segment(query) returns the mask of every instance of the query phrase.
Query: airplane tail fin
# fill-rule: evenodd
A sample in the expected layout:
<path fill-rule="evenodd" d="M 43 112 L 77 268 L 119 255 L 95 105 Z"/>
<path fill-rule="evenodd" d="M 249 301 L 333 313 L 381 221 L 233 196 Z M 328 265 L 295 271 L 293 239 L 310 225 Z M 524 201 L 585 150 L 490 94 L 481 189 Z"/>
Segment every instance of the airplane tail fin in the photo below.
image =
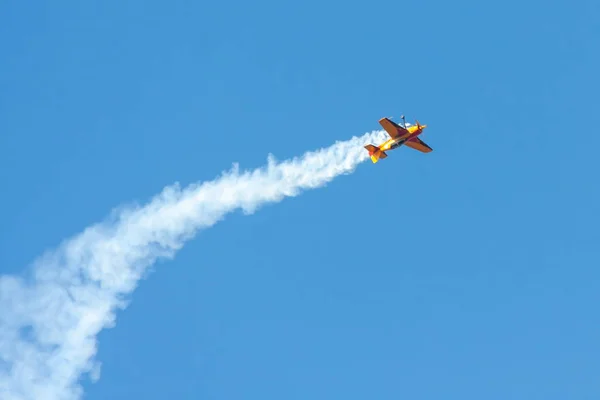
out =
<path fill-rule="evenodd" d="M 373 163 L 377 163 L 380 159 L 383 159 L 387 157 L 387 154 L 383 151 L 380 150 L 380 148 L 371 144 L 369 144 L 363 147 L 367 150 L 368 150 L 369 154 L 370 157 Z"/>

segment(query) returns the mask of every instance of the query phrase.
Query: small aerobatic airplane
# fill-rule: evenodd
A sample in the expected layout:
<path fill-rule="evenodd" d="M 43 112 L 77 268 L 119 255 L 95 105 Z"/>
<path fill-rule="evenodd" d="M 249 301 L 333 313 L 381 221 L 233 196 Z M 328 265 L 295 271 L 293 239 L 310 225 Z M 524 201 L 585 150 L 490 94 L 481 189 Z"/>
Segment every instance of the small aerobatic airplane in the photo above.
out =
<path fill-rule="evenodd" d="M 402 116 L 403 126 L 400 126 L 392 121 L 388 118 L 383 118 L 379 120 L 379 122 L 391 138 L 378 146 L 370 144 L 364 146 L 368 151 L 373 163 L 387 157 L 386 150 L 391 150 L 403 145 L 407 146 L 425 153 L 431 152 L 433 150 L 427 144 L 417 137 L 423 132 L 427 125 L 421 125 L 417 120 L 415 125 L 406 127 L 406 122 L 404 116 Z"/>

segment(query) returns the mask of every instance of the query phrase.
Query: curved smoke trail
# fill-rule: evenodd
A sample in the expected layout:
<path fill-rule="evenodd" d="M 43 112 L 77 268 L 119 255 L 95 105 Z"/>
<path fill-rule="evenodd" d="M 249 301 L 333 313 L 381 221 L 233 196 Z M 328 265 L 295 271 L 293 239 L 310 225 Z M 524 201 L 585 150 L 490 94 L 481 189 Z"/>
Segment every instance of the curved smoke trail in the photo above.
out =
<path fill-rule="evenodd" d="M 109 221 L 87 228 L 80 234 L 64 242 L 58 249 L 43 256 L 33 265 L 32 274 L 28 279 L 11 276 L 0 276 L 0 398 L 10 400 L 73 400 L 82 398 L 82 389 L 78 382 L 83 373 L 98 379 L 99 365 L 94 360 L 98 332 L 115 324 L 115 311 L 126 306 L 125 297 L 133 291 L 146 269 L 159 258 L 169 258 L 201 229 L 209 227 L 237 208 L 249 214 L 264 204 L 278 202 L 285 197 L 296 196 L 303 190 L 320 187 L 340 175 L 349 173 L 369 157 L 362 145 L 383 139 L 383 131 L 376 131 L 278 164 L 270 155 L 266 167 L 241 173 L 237 166 L 213 181 L 192 185 L 182 190 L 176 185 L 168 187 L 145 206 L 120 212 Z"/>

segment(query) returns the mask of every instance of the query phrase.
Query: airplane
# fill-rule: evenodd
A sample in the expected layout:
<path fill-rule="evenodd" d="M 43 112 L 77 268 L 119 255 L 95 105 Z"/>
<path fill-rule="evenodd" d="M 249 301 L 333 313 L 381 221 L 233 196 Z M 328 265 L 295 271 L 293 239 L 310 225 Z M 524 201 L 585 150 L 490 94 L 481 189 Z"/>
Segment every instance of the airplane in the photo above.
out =
<path fill-rule="evenodd" d="M 373 164 L 388 156 L 385 151 L 394 149 L 402 145 L 407 146 L 424 153 L 428 153 L 434 150 L 418 137 L 428 125 L 421 125 L 418 120 L 415 125 L 406 127 L 405 116 L 400 116 L 403 121 L 403 126 L 399 125 L 387 118 L 380 119 L 379 122 L 391 138 L 378 146 L 374 146 L 373 144 L 369 144 L 363 147 L 368 151 Z"/>

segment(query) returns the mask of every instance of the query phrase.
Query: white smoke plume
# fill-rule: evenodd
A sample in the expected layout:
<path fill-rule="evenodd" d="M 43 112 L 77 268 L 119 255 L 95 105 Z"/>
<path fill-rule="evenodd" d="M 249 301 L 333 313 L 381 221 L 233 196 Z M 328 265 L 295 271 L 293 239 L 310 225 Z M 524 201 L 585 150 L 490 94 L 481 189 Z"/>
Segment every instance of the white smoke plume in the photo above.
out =
<path fill-rule="evenodd" d="M 97 336 L 102 329 L 115 325 L 115 311 L 126 306 L 125 297 L 134 290 L 147 268 L 160 258 L 170 258 L 200 229 L 210 227 L 230 212 L 239 209 L 249 214 L 264 204 L 282 201 L 283 197 L 296 196 L 303 190 L 321 187 L 337 176 L 351 172 L 369 157 L 363 145 L 370 143 L 378 144 L 384 137 L 383 131 L 375 131 L 278 164 L 270 155 L 266 167 L 241 173 L 236 164 L 231 171 L 212 181 L 193 185 L 182 190 L 176 185 L 168 187 L 145 206 L 114 212 L 109 220 L 86 229 L 34 263 L 27 277 L 0 276 L 0 400 L 79 400 L 83 395 L 80 379 L 87 373 L 94 380 L 99 379 L 99 364 L 94 359 L 97 349 Z"/>

